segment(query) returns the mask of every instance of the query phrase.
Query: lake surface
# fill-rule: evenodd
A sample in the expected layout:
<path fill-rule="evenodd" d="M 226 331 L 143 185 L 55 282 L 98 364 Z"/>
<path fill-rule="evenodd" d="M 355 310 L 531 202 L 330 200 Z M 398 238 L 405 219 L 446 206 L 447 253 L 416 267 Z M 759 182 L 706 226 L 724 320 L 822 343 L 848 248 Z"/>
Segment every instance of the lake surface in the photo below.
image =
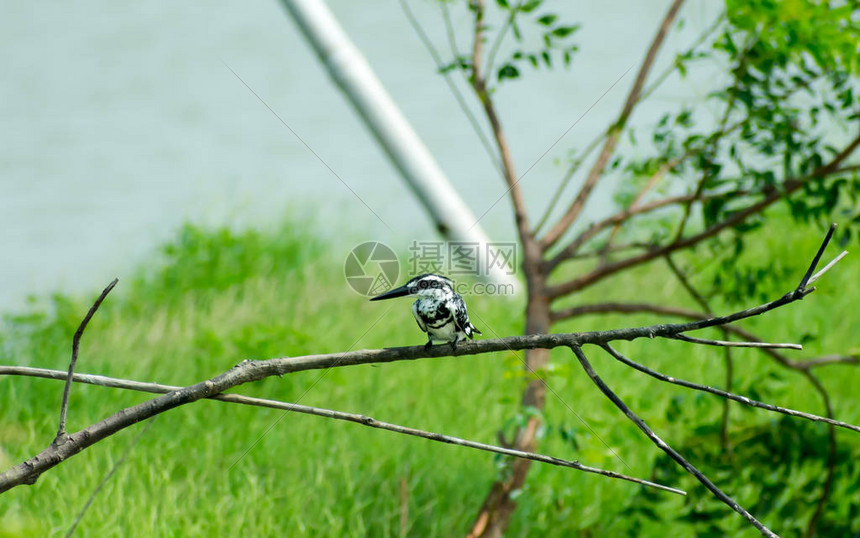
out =
<path fill-rule="evenodd" d="M 60 290 L 75 293 L 100 289 L 114 277 L 128 275 L 185 221 L 214 225 L 265 226 L 290 214 L 314 219 L 323 235 L 345 253 L 354 243 L 375 238 L 403 250 L 410 240 L 435 238 L 429 220 L 319 63 L 282 6 L 273 0 L 252 2 L 168 2 L 118 3 L 102 0 L 71 3 L 4 2 L 0 28 L 0 312 L 21 309 L 27 295 Z M 571 69 L 545 73 L 526 72 L 525 80 L 505 85 L 497 95 L 497 102 L 520 172 L 526 170 L 629 69 L 628 73 L 529 173 L 522 183 L 532 213 L 541 212 L 565 168 L 558 161 L 572 147 L 582 148 L 616 116 L 668 1 L 621 0 L 598 2 L 546 2 L 542 11 L 562 12 L 568 21 L 584 23 L 577 40 L 582 48 Z M 358 2 L 342 0 L 327 3 L 477 216 L 491 208 L 480 223 L 492 239 L 513 238 L 508 199 L 493 204 L 506 189 L 397 1 Z M 657 71 L 708 26 L 720 5 L 702 0 L 689 2 L 683 10 L 684 28 L 671 37 Z M 707 76 L 684 88 L 671 81 L 635 115 L 636 121 L 647 122 L 686 100 L 701 98 L 713 82 Z M 410 2 L 428 34 L 446 54 L 444 29 L 436 2 Z M 225 66 L 231 67 L 394 231 L 387 229 Z M 608 211 L 612 193 L 608 183 L 588 206 L 589 216 Z M 471 23 L 457 16 L 454 26 L 465 31 Z"/>

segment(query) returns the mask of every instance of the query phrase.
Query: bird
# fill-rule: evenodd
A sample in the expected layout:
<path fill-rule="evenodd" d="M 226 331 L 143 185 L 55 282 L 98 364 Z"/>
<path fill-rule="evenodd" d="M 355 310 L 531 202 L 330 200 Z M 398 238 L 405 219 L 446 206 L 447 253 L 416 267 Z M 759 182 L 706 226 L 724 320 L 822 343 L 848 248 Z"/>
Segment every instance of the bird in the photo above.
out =
<path fill-rule="evenodd" d="M 455 350 L 458 342 L 474 338 L 474 333 L 483 334 L 469 320 L 466 305 L 462 297 L 454 291 L 454 281 L 437 274 L 422 274 L 411 279 L 404 285 L 369 299 L 374 301 L 406 296 L 414 296 L 418 299 L 412 304 L 412 312 L 420 329 L 428 334 L 428 341 L 424 348 L 429 350 L 434 343 L 442 344 L 447 343 Z"/>

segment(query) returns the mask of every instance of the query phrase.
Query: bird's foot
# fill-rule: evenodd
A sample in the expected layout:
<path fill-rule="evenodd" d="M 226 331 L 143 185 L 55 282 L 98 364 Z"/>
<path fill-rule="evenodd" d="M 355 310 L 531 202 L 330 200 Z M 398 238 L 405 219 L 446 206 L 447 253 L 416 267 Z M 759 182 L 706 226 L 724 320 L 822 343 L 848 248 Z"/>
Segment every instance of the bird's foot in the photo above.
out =
<path fill-rule="evenodd" d="M 458 340 L 455 338 L 454 340 L 450 342 L 451 347 L 452 351 L 456 351 L 457 347 Z"/>
<path fill-rule="evenodd" d="M 424 346 L 425 351 L 429 351 L 431 349 L 432 345 L 432 341 L 428 340 L 428 341 Z"/>

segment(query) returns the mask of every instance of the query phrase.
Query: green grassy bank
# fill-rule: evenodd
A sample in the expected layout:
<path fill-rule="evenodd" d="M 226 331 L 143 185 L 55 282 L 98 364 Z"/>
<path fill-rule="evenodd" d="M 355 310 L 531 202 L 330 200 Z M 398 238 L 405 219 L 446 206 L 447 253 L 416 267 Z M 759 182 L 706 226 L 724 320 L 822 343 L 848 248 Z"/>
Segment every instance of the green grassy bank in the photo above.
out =
<path fill-rule="evenodd" d="M 500 467 L 494 455 L 325 419 L 205 400 L 161 415 L 96 499 L 77 529 L 80 536 L 310 535 L 321 536 L 463 536 Z M 319 243 L 307 226 L 291 224 L 264 232 L 206 231 L 187 225 L 161 253 L 157 262 L 122 280 L 89 325 L 82 343 L 78 371 L 185 386 L 217 374 L 243 360 L 424 343 L 405 300 L 372 304 L 348 288 L 342 273 L 343 256 Z M 678 470 L 601 396 L 565 351 L 558 350 L 547 380 L 559 397 L 549 394 L 541 452 L 638 476 L 655 477 L 689 491 L 687 498 L 646 491 L 632 484 L 535 463 L 510 529 L 510 536 L 643 536 L 756 535 L 743 521 Z M 587 350 L 603 379 L 663 437 L 764 522 L 786 536 L 801 532 L 812 513 L 824 480 L 828 436 L 825 426 L 732 405 L 730 428 L 732 451 L 722 451 L 718 437 L 723 403 L 715 397 L 662 384 L 627 369 L 594 350 Z M 377 419 L 491 443 L 502 426 L 510 432 L 521 417 L 517 403 L 525 379 L 516 353 L 307 372 L 241 387 L 235 392 L 370 415 Z M 18 487 L 0 496 L 0 536 L 64 535 L 96 486 L 140 430 L 142 423 L 94 446 L 43 475 L 34 486 Z M 771 341 L 805 341 L 805 357 L 857 348 L 860 260 L 848 258 L 818 284 L 821 289 L 806 299 L 743 325 Z M 73 333 L 98 291 L 86 297 L 44 297 L 26 315 L 7 316 L 0 334 L 0 363 L 66 369 Z M 55 433 L 62 383 L 41 379 L 5 378 L 0 379 L 0 467 L 5 468 L 43 449 Z M 753 350 L 736 350 L 734 391 L 778 404 L 820 414 L 823 404 L 806 380 Z M 723 352 L 719 349 L 656 340 L 619 345 L 629 356 L 672 375 L 717 386 L 724 380 Z M 839 430 L 836 481 L 820 525 L 822 536 L 860 534 L 856 487 L 860 480 L 860 435 Z M 584 303 L 611 298 L 690 306 L 680 286 L 647 267 L 577 299 Z M 821 238 L 820 230 L 800 231 L 788 246 L 781 231 L 760 237 L 756 257 L 781 261 L 791 279 L 764 292 L 775 298 L 795 285 Z M 85 385 L 74 386 L 68 429 L 74 431 L 152 396 Z M 472 318 L 487 337 L 521 332 L 521 303 L 498 297 L 467 297 Z M 860 424 L 856 395 L 860 368 L 838 364 L 817 370 L 832 399 L 837 418 Z M 558 331 L 590 330 L 668 321 L 649 316 L 602 316 L 559 325 Z"/>

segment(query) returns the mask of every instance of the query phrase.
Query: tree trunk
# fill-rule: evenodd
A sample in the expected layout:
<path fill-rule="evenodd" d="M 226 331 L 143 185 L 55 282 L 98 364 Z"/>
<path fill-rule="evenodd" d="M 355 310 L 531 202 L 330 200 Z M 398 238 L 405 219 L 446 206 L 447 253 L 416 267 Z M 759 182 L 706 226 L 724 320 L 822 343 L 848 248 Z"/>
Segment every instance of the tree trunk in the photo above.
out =
<path fill-rule="evenodd" d="M 516 504 L 510 495 L 523 487 L 531 464 L 529 460 L 518 459 L 508 462 L 502 476 L 492 485 L 469 534 L 469 538 L 486 537 L 501 537 L 507 528 Z M 523 266 L 527 281 L 528 295 L 525 334 L 545 334 L 549 332 L 551 322 L 549 301 L 544 293 L 545 281 L 541 272 L 541 260 L 539 252 L 532 251 L 538 244 L 524 245 L 525 252 Z M 541 424 L 540 417 L 531 416 L 524 428 L 518 430 L 513 444 L 516 449 L 530 452 L 537 450 L 537 432 Z M 522 397 L 522 407 L 544 408 L 546 387 L 542 379 L 533 379 L 528 385 Z M 546 349 L 533 349 L 525 351 L 525 370 L 530 373 L 544 369 L 548 365 L 550 351 Z"/>

